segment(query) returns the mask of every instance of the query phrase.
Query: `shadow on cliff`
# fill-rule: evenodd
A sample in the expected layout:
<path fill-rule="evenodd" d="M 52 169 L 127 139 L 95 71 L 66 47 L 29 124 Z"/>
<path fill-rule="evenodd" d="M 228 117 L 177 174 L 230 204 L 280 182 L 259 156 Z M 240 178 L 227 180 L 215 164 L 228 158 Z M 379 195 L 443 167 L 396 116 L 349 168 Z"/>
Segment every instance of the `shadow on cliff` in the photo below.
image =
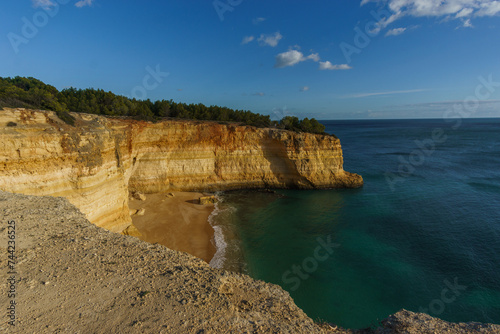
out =
<path fill-rule="evenodd" d="M 261 145 L 264 157 L 270 164 L 270 168 L 276 179 L 274 181 L 272 177 L 268 177 L 263 180 L 268 187 L 283 186 L 290 188 L 315 188 L 314 184 L 300 174 L 295 164 L 288 155 L 285 144 L 275 139 L 269 138 L 263 138 L 261 141 Z"/>

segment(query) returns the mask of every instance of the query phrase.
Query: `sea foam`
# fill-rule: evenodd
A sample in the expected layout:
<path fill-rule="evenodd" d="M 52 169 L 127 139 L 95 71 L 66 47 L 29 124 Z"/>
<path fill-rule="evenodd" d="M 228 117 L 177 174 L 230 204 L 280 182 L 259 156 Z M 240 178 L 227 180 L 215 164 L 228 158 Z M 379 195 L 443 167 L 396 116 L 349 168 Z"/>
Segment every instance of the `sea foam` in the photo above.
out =
<path fill-rule="evenodd" d="M 213 210 L 208 219 L 210 224 L 214 230 L 214 239 L 216 250 L 216 252 L 213 257 L 209 263 L 210 267 L 221 269 L 223 266 L 226 259 L 226 254 L 227 244 L 225 240 L 223 230 L 221 226 L 216 225 L 216 217 L 224 211 L 220 207 L 220 203 L 222 200 L 221 196 L 216 194 L 217 201 L 216 201 L 214 210 Z"/>

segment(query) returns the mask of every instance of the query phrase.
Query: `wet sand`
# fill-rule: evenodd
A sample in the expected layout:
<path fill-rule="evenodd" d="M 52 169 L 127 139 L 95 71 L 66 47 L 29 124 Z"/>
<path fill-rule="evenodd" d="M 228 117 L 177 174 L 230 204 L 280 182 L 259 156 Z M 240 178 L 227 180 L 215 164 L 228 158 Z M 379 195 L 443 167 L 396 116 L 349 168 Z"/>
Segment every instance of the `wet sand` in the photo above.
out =
<path fill-rule="evenodd" d="M 154 194 L 145 194 L 146 197 L 145 201 L 134 199 L 129 200 L 129 206 L 131 210 L 136 210 L 145 209 L 144 215 L 132 215 L 133 224 L 141 234 L 140 239 L 152 243 L 157 243 L 165 246 L 171 249 L 185 252 L 209 262 L 215 254 L 216 249 L 213 243 L 214 231 L 207 220 L 214 208 L 213 204 L 202 205 L 198 204 L 198 199 L 205 195 L 201 193 L 191 192 L 172 192 L 173 197 L 169 196 L 168 193 Z"/>

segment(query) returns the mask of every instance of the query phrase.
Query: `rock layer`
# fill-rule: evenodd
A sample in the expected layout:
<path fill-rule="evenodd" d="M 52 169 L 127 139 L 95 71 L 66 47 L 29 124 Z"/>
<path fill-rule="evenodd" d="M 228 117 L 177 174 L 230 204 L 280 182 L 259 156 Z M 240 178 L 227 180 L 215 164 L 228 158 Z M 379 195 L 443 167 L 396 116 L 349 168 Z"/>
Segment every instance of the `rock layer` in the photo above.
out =
<path fill-rule="evenodd" d="M 119 233 L 130 225 L 128 202 L 129 192 L 139 191 L 145 193 L 175 191 L 208 191 L 250 188 L 297 188 L 306 189 L 344 187 L 360 187 L 363 183 L 361 176 L 344 171 L 340 141 L 334 136 L 299 133 L 269 128 L 263 129 L 245 126 L 207 122 L 172 120 L 155 123 L 72 113 L 76 120 L 76 127 L 61 122 L 53 112 L 18 109 L 5 109 L 0 112 L 0 189 L 24 194 L 62 196 L 67 198 L 83 212 L 92 223 Z"/>

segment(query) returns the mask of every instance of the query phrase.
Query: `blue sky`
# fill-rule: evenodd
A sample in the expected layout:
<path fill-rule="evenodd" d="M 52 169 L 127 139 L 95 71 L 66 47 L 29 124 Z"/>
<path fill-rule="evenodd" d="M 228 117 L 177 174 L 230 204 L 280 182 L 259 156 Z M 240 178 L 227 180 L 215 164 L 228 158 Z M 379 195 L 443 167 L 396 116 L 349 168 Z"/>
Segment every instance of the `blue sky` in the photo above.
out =
<path fill-rule="evenodd" d="M 325 119 L 380 118 L 439 118 L 451 110 L 467 109 L 472 117 L 500 117 L 500 1 L 470 0 L 332 0 L 304 1 L 284 0 L 128 1 L 106 0 L 4 0 L 0 5 L 0 76 L 33 76 L 60 89 L 71 86 L 79 88 L 100 88 L 131 97 L 146 97 L 152 99 L 172 99 L 179 102 L 213 104 L 268 114 L 274 119 L 287 115 Z"/>

